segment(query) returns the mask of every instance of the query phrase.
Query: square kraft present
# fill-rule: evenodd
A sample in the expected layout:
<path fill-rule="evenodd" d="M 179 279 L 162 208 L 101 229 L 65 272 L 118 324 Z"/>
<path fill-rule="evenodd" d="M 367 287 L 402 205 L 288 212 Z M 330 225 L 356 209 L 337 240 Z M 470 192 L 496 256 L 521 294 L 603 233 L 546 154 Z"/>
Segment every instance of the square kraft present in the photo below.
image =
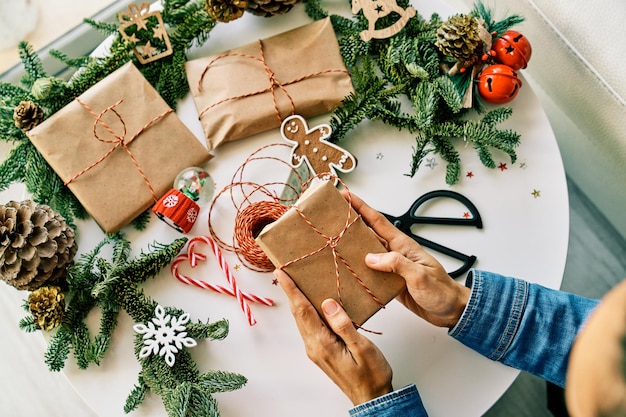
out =
<path fill-rule="evenodd" d="M 236 140 L 278 127 L 284 118 L 295 113 L 307 118 L 330 112 L 340 105 L 342 100 L 354 91 L 351 80 L 340 53 L 337 39 L 330 20 L 326 18 L 286 32 L 211 56 L 188 61 L 185 65 L 190 88 L 206 137 L 208 149 L 212 150 L 224 142 Z"/>
<path fill-rule="evenodd" d="M 365 265 L 364 258 L 368 252 L 385 252 L 386 250 L 375 234 L 357 214 L 336 188 L 332 181 L 323 181 L 306 190 L 292 207 L 276 221 L 266 226 L 255 240 L 276 267 L 282 267 L 314 306 L 322 318 L 321 302 L 329 297 L 341 303 L 353 322 L 359 326 L 397 295 L 405 286 L 405 280 L 397 274 L 372 270 Z"/>
<path fill-rule="evenodd" d="M 117 231 L 155 203 L 157 199 L 170 189 L 176 175 L 184 168 L 201 165 L 207 162 L 211 156 L 203 145 L 183 123 L 132 63 L 124 65 L 93 86 L 42 123 L 28 132 L 29 139 L 103 230 L 108 233 Z"/>

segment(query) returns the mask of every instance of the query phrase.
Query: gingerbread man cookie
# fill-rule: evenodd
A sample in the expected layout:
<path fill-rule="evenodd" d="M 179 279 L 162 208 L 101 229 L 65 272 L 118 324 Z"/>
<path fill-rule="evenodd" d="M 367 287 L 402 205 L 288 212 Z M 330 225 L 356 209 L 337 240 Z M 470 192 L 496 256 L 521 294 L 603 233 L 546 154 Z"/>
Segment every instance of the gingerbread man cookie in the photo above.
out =
<path fill-rule="evenodd" d="M 351 172 L 356 166 L 356 160 L 351 154 L 340 147 L 326 140 L 331 135 L 331 130 L 330 126 L 326 124 L 322 124 L 309 129 L 307 123 L 304 118 L 298 115 L 293 115 L 284 120 L 281 127 L 281 133 L 284 139 L 289 143 L 294 145 L 292 149 L 291 160 L 292 166 L 298 167 L 305 161 L 313 176 L 320 174 L 328 173 L 331 176 L 337 176 L 336 170 L 343 172 Z"/>

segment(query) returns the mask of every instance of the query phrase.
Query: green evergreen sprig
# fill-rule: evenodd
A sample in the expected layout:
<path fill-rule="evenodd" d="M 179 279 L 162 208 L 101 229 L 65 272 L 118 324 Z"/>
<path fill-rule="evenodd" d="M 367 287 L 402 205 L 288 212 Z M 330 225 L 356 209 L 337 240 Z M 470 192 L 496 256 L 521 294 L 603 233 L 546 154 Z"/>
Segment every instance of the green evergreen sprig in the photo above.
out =
<path fill-rule="evenodd" d="M 63 322 L 51 339 L 44 359 L 52 372 L 61 370 L 72 352 L 79 368 L 84 369 L 93 364 L 99 365 L 108 350 L 120 311 L 125 310 L 136 323 L 148 323 L 153 317 L 157 302 L 146 295 L 140 287 L 144 282 L 158 274 L 162 268 L 167 267 L 184 246 L 188 239 L 180 238 L 168 245 L 156 243 L 136 258 L 130 260 L 131 244 L 121 233 L 107 235 L 92 251 L 84 254 L 68 271 L 66 298 L 68 302 Z M 136 385 L 127 398 L 124 409 L 127 413 L 140 406 L 148 391 L 159 395 L 169 416 L 203 417 L 220 415 L 213 393 L 240 389 L 247 381 L 243 375 L 224 371 L 210 371 L 201 373 L 187 348 L 182 348 L 176 355 L 176 362 L 170 367 L 160 355 L 154 355 L 142 358 L 138 355 L 145 345 L 141 334 L 136 334 L 135 339 L 135 354 L 142 367 Z M 192 339 L 223 340 L 228 334 L 228 322 L 223 319 L 215 322 L 203 322 L 188 323 L 185 330 Z M 101 310 L 99 332 L 93 338 L 86 324 L 87 315 L 96 308 Z M 32 331 L 36 328 L 31 315 L 20 321 L 20 327 L 27 331 Z M 185 314 L 183 310 L 173 307 L 165 307 L 165 313 L 176 317 Z M 104 259 L 100 254 L 106 246 L 112 246 L 111 260 Z"/>
<path fill-rule="evenodd" d="M 476 150 L 482 163 L 489 168 L 494 168 L 493 149 L 505 152 L 514 163 L 516 159 L 515 149 L 519 144 L 520 138 L 519 133 L 496 127 L 513 113 L 509 107 L 502 107 L 485 113 L 479 102 L 475 100 L 474 109 L 483 117 L 476 120 L 469 117 L 470 109 L 463 108 L 463 96 L 467 88 L 472 88 L 472 80 L 467 79 L 467 74 L 457 78 L 449 76 L 445 70 L 450 65 L 449 58 L 442 55 L 435 45 L 436 33 L 443 21 L 436 13 L 428 20 L 417 13 L 398 34 L 386 39 L 375 39 L 365 42 L 359 36 L 360 32 L 368 28 L 368 23 L 361 13 L 350 19 L 332 14 L 331 19 L 337 36 L 342 56 L 351 73 L 355 93 L 345 98 L 341 106 L 334 111 L 330 124 L 333 130 L 330 140 L 337 143 L 363 120 L 379 120 L 399 130 L 407 130 L 416 136 L 411 164 L 407 175 L 414 176 L 426 156 L 432 153 L 438 154 L 446 163 L 446 184 L 455 184 L 460 179 L 461 165 L 460 155 L 453 144 L 460 141 L 471 144 Z M 499 33 L 524 19 L 516 15 L 497 22 L 492 19 L 491 11 L 479 2 L 471 13 L 485 20 L 488 30 Z M 319 19 L 329 15 L 319 0 L 305 0 L 305 9 L 312 19 Z M 388 16 L 378 21 L 381 27 L 388 27 L 396 17 Z M 404 110 L 400 103 L 409 101 L 411 110 Z M 399 6 L 406 8 L 408 1 L 400 1 Z"/>

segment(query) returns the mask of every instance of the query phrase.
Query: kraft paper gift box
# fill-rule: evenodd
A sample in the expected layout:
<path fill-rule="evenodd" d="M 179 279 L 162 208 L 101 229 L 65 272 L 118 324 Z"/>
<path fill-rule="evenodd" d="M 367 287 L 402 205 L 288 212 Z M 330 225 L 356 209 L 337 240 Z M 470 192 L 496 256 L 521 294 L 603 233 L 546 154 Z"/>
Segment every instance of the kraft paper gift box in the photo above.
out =
<path fill-rule="evenodd" d="M 284 266 L 284 271 L 290 275 L 296 284 L 314 306 L 322 318 L 321 302 L 329 297 L 339 301 L 355 324 L 359 326 L 397 295 L 405 286 L 405 280 L 396 274 L 372 270 L 365 265 L 364 258 L 368 252 L 380 253 L 386 250 L 375 234 L 356 213 L 336 188 L 331 181 L 324 181 L 307 189 L 295 204 L 298 209 L 292 207 L 276 221 L 266 226 L 255 240 L 276 267 Z M 337 260 L 339 275 L 338 279 L 335 264 L 335 255 Z M 331 246 L 331 241 L 336 243 L 335 250 Z"/>
<path fill-rule="evenodd" d="M 128 63 L 106 77 L 28 133 L 30 140 L 101 228 L 108 233 L 117 231 L 151 206 L 161 196 L 171 188 L 175 176 L 184 168 L 201 165 L 207 162 L 211 156 L 203 145 L 183 123 L 132 63 Z"/>
<path fill-rule="evenodd" d="M 188 61 L 185 65 L 191 93 L 206 135 L 208 149 L 212 150 L 224 142 L 236 140 L 278 127 L 284 118 L 295 113 L 307 118 L 330 112 L 341 104 L 341 100 L 354 91 L 351 80 L 340 53 L 336 36 L 329 17 L 281 34 L 226 51 L 220 54 Z M 270 79 L 269 73 L 274 73 L 274 80 Z"/>

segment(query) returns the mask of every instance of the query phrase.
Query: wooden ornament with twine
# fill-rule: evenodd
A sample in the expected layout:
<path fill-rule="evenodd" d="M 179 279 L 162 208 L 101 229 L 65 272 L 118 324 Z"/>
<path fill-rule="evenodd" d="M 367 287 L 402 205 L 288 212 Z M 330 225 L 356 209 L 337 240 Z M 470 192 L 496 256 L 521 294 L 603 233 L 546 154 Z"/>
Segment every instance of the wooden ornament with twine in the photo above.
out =
<path fill-rule="evenodd" d="M 291 148 L 289 144 L 273 143 L 262 147 L 253 152 L 238 168 L 233 175 L 231 183 L 222 189 L 213 200 L 209 210 L 208 221 L 210 236 L 225 251 L 234 252 L 245 267 L 256 272 L 271 272 L 276 268 L 255 241 L 256 235 L 268 224 L 278 220 L 289 208 L 308 185 L 301 176 L 287 161 L 275 156 L 261 155 L 264 150 L 275 147 Z M 293 185 L 283 181 L 269 182 L 260 184 L 244 180 L 246 167 L 255 161 L 270 162 L 277 162 L 288 167 L 291 173 L 291 177 L 297 179 L 297 184 Z M 215 208 L 226 196 L 230 197 L 230 201 L 235 209 L 234 224 L 232 243 L 228 243 L 219 237 L 213 225 Z M 295 197 L 285 200 L 279 196 L 277 190 L 287 188 Z"/>

